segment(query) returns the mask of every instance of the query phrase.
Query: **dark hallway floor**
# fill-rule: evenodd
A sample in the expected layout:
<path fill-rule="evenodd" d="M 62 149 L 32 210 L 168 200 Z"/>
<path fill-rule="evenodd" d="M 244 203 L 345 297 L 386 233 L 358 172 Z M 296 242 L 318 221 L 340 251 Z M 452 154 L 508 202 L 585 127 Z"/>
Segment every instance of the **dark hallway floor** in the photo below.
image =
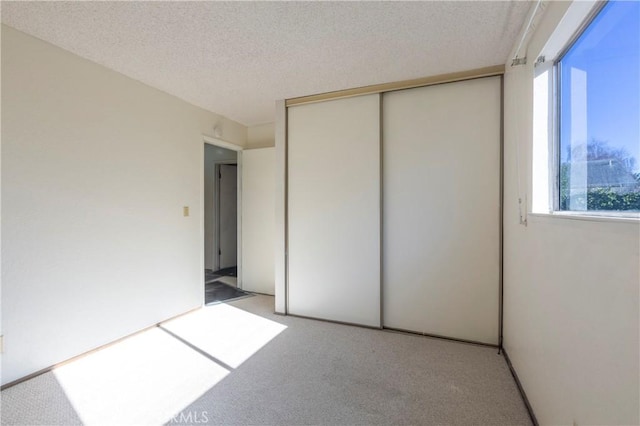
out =
<path fill-rule="evenodd" d="M 205 303 L 206 305 L 234 299 L 244 297 L 252 295 L 230 284 L 230 280 L 224 278 L 227 277 L 237 277 L 237 267 L 229 267 L 217 271 L 205 270 Z M 233 282 L 237 282 L 234 278 Z"/>
<path fill-rule="evenodd" d="M 205 269 L 205 282 L 210 282 L 225 276 L 237 277 L 237 266 L 225 268 L 215 271 L 209 269 Z"/>

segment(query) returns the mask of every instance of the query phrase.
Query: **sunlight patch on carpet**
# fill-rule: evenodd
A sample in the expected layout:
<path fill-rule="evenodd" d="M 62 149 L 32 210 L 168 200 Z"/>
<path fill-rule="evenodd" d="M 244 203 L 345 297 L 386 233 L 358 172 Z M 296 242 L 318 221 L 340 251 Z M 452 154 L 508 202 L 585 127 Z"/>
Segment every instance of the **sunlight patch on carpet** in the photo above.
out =
<path fill-rule="evenodd" d="M 229 374 L 228 370 L 213 362 L 161 330 L 153 328 L 55 369 L 54 375 L 84 424 L 115 424 L 119 425 L 162 424 L 167 422 Z"/>
<path fill-rule="evenodd" d="M 239 366 L 284 330 L 286 326 L 224 303 L 209 306 L 162 324 L 163 327 L 218 360 L 233 368 L 237 368 Z"/>

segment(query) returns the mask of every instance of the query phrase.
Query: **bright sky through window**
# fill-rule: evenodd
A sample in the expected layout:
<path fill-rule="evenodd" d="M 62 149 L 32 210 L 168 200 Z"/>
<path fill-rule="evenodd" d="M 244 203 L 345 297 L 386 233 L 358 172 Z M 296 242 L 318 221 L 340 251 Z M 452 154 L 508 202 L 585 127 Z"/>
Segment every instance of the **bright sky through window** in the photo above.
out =
<path fill-rule="evenodd" d="M 638 210 L 640 206 L 640 196 L 632 199 L 627 194 L 640 192 L 640 94 L 640 1 L 609 1 L 560 61 L 560 199 L 560 210 Z M 613 202 L 595 201 L 599 197 Z M 627 197 L 625 202 L 621 202 L 623 196 Z"/>

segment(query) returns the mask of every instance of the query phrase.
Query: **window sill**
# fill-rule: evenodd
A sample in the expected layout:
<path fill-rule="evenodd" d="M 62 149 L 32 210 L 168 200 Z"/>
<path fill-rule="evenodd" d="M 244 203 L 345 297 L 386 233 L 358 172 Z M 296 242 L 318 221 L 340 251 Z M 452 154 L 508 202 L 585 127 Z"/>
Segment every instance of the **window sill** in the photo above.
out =
<path fill-rule="evenodd" d="M 596 222 L 619 223 L 627 223 L 640 225 L 640 216 L 624 216 L 600 215 L 591 213 L 565 212 L 555 211 L 557 212 L 543 213 L 529 213 L 528 216 L 534 218 L 554 218 L 568 220 L 574 220 Z"/>

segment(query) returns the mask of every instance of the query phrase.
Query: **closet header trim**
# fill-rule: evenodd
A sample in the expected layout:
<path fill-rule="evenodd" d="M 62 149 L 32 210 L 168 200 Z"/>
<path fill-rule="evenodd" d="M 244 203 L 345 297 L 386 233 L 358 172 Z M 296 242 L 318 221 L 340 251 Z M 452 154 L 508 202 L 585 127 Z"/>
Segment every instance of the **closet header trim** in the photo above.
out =
<path fill-rule="evenodd" d="M 286 107 L 297 105 L 313 103 L 329 100 L 378 93 L 433 85 L 468 80 L 478 78 L 503 75 L 505 71 L 505 66 L 504 64 L 465 71 L 438 75 L 434 76 L 388 83 L 379 84 L 312 95 L 288 99 L 285 102 Z"/>

